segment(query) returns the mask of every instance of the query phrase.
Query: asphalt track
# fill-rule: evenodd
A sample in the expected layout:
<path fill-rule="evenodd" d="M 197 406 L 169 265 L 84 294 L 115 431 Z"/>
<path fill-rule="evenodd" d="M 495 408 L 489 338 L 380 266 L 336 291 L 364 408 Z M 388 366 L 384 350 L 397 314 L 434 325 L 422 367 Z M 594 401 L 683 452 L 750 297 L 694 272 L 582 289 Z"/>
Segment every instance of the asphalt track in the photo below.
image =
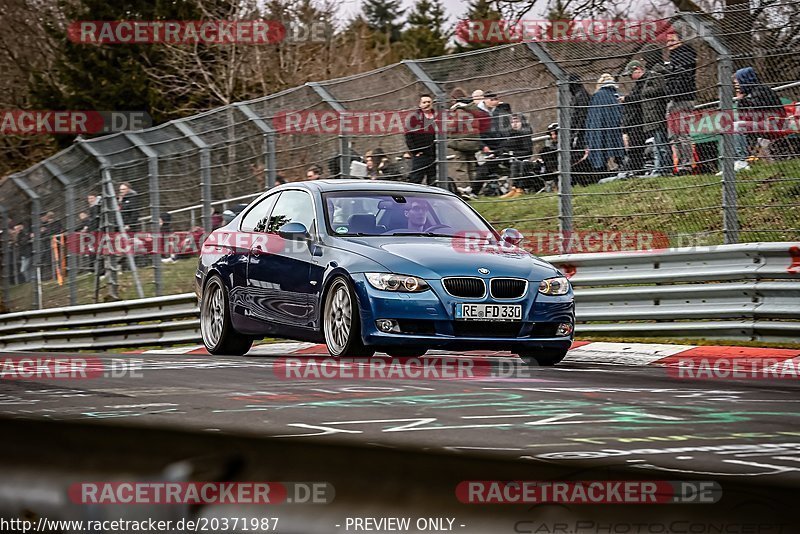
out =
<path fill-rule="evenodd" d="M 554 368 L 532 368 L 511 377 L 508 372 L 476 373 L 471 377 L 451 380 L 416 378 L 367 379 L 359 378 L 313 379 L 287 378 L 281 355 L 225 357 L 191 354 L 82 354 L 74 356 L 91 359 L 106 370 L 124 360 L 135 362 L 134 374 L 74 380 L 0 380 L 0 416 L 10 418 L 95 422 L 271 437 L 288 442 L 356 443 L 374 448 L 419 450 L 520 460 L 539 460 L 569 466 L 571 462 L 589 460 L 599 466 L 621 467 L 660 479 L 686 475 L 710 477 L 714 480 L 754 478 L 780 486 L 800 486 L 800 390 L 798 380 L 739 379 L 735 380 L 677 378 L 667 367 L 598 363 L 589 358 L 569 359 Z M 475 360 L 502 365 L 516 360 L 484 356 Z M 450 354 L 455 358 L 470 358 L 463 354 Z"/>

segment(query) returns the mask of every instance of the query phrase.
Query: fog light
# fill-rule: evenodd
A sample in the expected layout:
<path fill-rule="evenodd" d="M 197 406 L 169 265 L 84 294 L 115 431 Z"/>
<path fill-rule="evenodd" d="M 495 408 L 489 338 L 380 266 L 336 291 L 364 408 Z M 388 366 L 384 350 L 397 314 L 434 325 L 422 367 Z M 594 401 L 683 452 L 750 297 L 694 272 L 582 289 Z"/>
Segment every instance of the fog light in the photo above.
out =
<path fill-rule="evenodd" d="M 379 330 L 383 332 L 400 332 L 399 325 L 396 320 L 390 319 L 376 319 L 376 325 Z"/>
<path fill-rule="evenodd" d="M 560 323 L 557 329 L 557 336 L 566 336 L 570 335 L 573 331 L 573 327 L 572 323 Z"/>

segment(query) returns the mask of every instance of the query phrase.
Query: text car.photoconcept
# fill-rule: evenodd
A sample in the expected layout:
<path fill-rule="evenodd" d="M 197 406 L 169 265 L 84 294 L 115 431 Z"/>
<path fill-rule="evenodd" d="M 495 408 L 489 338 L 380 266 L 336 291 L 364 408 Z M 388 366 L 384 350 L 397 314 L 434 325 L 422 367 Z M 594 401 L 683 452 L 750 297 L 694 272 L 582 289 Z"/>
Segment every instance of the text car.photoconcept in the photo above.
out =
<path fill-rule="evenodd" d="M 263 194 L 226 225 L 212 232 L 203 245 L 196 275 L 196 291 L 200 301 L 202 339 L 211 354 L 245 355 L 255 340 L 268 336 L 326 343 L 331 356 L 370 356 L 379 351 L 394 356 L 418 356 L 430 349 L 511 351 L 530 364 L 551 365 L 562 360 L 572 342 L 574 323 L 574 297 L 570 283 L 556 268 L 519 247 L 522 235 L 512 228 L 497 232 L 461 198 L 443 189 L 406 183 L 358 180 L 318 180 L 281 185 Z"/>

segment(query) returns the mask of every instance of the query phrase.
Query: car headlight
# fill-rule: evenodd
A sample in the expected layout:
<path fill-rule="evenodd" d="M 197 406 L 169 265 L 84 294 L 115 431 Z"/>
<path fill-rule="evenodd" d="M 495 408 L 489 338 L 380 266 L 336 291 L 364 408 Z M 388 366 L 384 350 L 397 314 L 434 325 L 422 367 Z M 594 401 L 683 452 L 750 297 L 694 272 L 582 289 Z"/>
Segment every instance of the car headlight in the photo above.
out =
<path fill-rule="evenodd" d="M 429 286 L 425 280 L 414 276 L 388 273 L 366 273 L 366 277 L 368 281 L 374 288 L 382 290 L 402 292 L 419 292 L 427 290 Z"/>
<path fill-rule="evenodd" d="M 568 279 L 564 277 L 556 277 L 542 280 L 539 285 L 539 292 L 546 295 L 556 296 L 566 294 L 570 289 L 570 285 Z"/>

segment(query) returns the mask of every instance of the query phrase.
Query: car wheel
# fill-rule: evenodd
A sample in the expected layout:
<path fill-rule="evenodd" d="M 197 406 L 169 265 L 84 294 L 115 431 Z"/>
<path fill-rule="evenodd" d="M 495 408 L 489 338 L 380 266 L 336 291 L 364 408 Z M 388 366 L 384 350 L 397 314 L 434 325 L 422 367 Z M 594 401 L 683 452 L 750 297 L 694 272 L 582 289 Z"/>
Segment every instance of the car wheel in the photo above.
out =
<path fill-rule="evenodd" d="M 218 275 L 212 275 L 204 287 L 200 308 L 200 314 L 201 332 L 204 345 L 210 354 L 217 355 L 243 355 L 249 351 L 253 342 L 253 338 L 241 334 L 234 330 L 231 321 L 228 295 L 222 280 Z"/>
<path fill-rule="evenodd" d="M 557 364 L 563 360 L 569 349 L 541 349 L 534 351 L 528 351 L 519 353 L 520 357 L 526 365 L 535 366 L 552 366 Z"/>
<path fill-rule="evenodd" d="M 413 349 L 409 348 L 405 349 L 389 349 L 387 348 L 386 352 L 389 356 L 401 358 L 414 358 L 423 356 L 427 353 L 427 349 Z"/>
<path fill-rule="evenodd" d="M 349 281 L 342 277 L 337 277 L 331 284 L 325 299 L 323 322 L 323 331 L 327 347 L 330 354 L 335 357 L 372 356 L 375 351 L 365 347 L 361 338 L 360 314 L 357 299 Z"/>

